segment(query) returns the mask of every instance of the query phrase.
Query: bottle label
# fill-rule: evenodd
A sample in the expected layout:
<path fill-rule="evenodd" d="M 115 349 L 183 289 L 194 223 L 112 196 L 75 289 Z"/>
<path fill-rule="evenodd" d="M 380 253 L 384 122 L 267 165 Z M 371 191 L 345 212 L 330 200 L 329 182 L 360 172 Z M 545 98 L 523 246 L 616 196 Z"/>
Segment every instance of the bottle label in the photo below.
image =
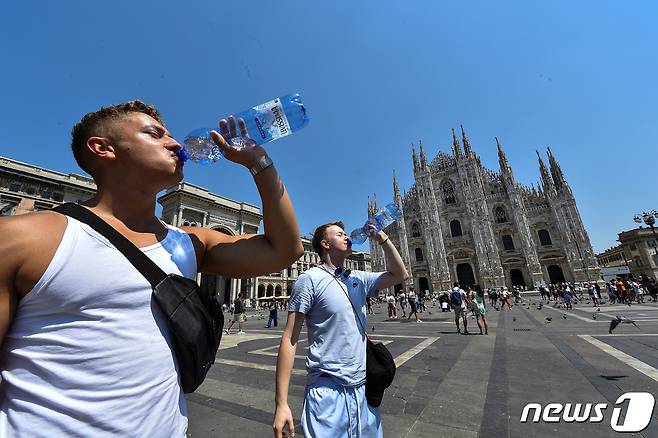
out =
<path fill-rule="evenodd" d="M 257 113 L 255 120 L 260 135 L 264 141 L 269 141 L 278 139 L 291 134 L 291 129 L 280 100 L 281 99 L 277 98 L 276 99 L 254 107 L 254 109 Z"/>

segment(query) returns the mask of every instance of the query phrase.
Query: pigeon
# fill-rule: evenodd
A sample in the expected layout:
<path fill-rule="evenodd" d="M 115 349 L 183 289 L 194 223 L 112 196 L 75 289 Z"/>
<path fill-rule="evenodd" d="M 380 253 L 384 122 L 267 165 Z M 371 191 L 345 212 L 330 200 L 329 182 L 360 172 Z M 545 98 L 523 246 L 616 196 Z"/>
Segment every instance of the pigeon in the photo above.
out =
<path fill-rule="evenodd" d="M 546 317 L 546 322 L 549 323 L 553 320 L 552 319 L 551 317 Z"/>
<path fill-rule="evenodd" d="M 373 324 L 372 331 L 374 332 L 375 331 L 375 327 Z"/>
<path fill-rule="evenodd" d="M 600 312 L 601 311 L 600 306 L 597 310 L 597 312 Z"/>
<path fill-rule="evenodd" d="M 640 329 L 639 328 L 635 322 L 635 321 L 630 319 L 618 316 L 616 316 L 616 319 L 611 320 L 611 322 L 609 328 L 609 333 L 612 334 L 612 332 L 620 323 L 623 324 L 633 324 L 636 328 Z"/>
<path fill-rule="evenodd" d="M 594 313 L 593 315 L 592 313 L 592 317 L 595 321 L 596 319 L 596 313 Z"/>
<path fill-rule="evenodd" d="M 565 314 L 567 313 L 563 314 L 563 319 L 567 319 L 567 314 Z"/>
<path fill-rule="evenodd" d="M 516 321 L 516 317 L 513 317 L 513 321 L 515 322 Z"/>

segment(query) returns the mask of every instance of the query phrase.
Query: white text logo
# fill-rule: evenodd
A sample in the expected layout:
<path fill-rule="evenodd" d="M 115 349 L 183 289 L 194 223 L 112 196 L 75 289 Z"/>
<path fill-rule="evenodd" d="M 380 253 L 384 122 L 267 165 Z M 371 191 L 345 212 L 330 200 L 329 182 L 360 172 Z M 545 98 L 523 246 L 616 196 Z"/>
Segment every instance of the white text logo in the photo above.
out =
<path fill-rule="evenodd" d="M 525 424 L 530 417 L 532 422 L 537 423 L 541 421 L 551 423 L 563 422 L 568 423 L 581 423 L 585 422 L 598 423 L 604 421 L 604 412 L 608 407 L 608 403 L 550 403 L 543 407 L 538 403 L 529 403 L 523 409 L 520 421 Z M 644 430 L 650 423 L 655 404 L 655 400 L 652 394 L 644 392 L 628 392 L 617 398 L 610 422 L 612 429 L 618 432 L 638 432 Z M 620 425 L 620 420 L 623 408 L 619 406 L 628 400 L 628 404 L 624 413 L 624 418 Z"/>

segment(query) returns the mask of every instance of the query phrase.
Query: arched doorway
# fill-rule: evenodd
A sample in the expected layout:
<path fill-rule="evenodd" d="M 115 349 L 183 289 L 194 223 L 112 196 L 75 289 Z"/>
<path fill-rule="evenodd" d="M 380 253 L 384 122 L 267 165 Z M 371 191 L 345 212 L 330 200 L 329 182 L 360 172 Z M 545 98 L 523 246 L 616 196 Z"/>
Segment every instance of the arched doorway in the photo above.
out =
<path fill-rule="evenodd" d="M 258 287 L 258 298 L 264 298 L 265 296 L 265 289 L 264 285 L 260 284 Z"/>
<path fill-rule="evenodd" d="M 510 272 L 510 279 L 513 286 L 525 286 L 526 284 L 523 275 L 522 271 L 519 269 L 512 269 Z"/>
<path fill-rule="evenodd" d="M 473 285 L 476 283 L 473 271 L 471 265 L 467 263 L 462 263 L 457 265 L 456 269 L 457 273 L 457 279 L 460 285 L 460 287 L 465 288 Z"/>
<path fill-rule="evenodd" d="M 427 278 L 425 277 L 420 277 L 419 280 L 419 293 L 423 293 L 423 295 L 425 291 L 430 291 L 429 283 Z"/>
<path fill-rule="evenodd" d="M 555 284 L 565 282 L 565 278 L 562 270 L 560 266 L 554 265 L 549 265 L 547 271 L 548 269 L 549 279 L 551 284 Z"/>

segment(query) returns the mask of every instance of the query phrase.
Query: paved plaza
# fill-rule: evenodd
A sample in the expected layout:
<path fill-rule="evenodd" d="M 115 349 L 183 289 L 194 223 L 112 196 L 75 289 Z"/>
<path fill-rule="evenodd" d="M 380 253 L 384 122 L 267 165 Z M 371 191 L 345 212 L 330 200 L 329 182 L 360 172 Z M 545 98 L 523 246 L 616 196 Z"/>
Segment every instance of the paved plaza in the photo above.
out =
<path fill-rule="evenodd" d="M 399 319 L 387 320 L 385 305 L 375 306 L 376 315 L 369 317 L 369 330 L 373 340 L 385 342 L 395 358 L 398 368 L 394 383 L 386 392 L 382 405 L 382 416 L 385 437 L 616 437 L 658 437 L 658 421 L 656 409 L 649 427 L 639 433 L 619 433 L 611 428 L 612 413 L 618 398 L 626 392 L 647 392 L 658 396 L 658 304 L 624 305 L 604 305 L 598 310 L 583 302 L 566 311 L 549 305 L 537 310 L 538 297 L 531 296 L 509 310 L 488 312 L 489 336 L 479 336 L 475 319 L 468 319 L 469 336 L 456 333 L 452 314 L 430 307 L 421 315 L 422 323 Z M 267 330 L 257 312 L 250 312 L 244 335 L 224 335 L 216 363 L 202 386 L 189 396 L 189 436 L 194 437 L 271 437 L 274 407 L 276 355 L 286 313 L 280 310 L 279 328 Z M 524 405 L 537 402 L 543 407 L 550 403 L 607 403 L 602 422 L 533 422 L 533 409 L 526 424 L 520 421 Z M 305 382 L 306 333 L 302 333 L 290 387 L 289 402 L 296 421 L 297 436 L 303 436 L 299 423 Z M 616 314 L 634 319 L 639 327 L 623 323 L 610 335 L 607 327 Z M 620 405 L 623 419 L 629 402 Z"/>

